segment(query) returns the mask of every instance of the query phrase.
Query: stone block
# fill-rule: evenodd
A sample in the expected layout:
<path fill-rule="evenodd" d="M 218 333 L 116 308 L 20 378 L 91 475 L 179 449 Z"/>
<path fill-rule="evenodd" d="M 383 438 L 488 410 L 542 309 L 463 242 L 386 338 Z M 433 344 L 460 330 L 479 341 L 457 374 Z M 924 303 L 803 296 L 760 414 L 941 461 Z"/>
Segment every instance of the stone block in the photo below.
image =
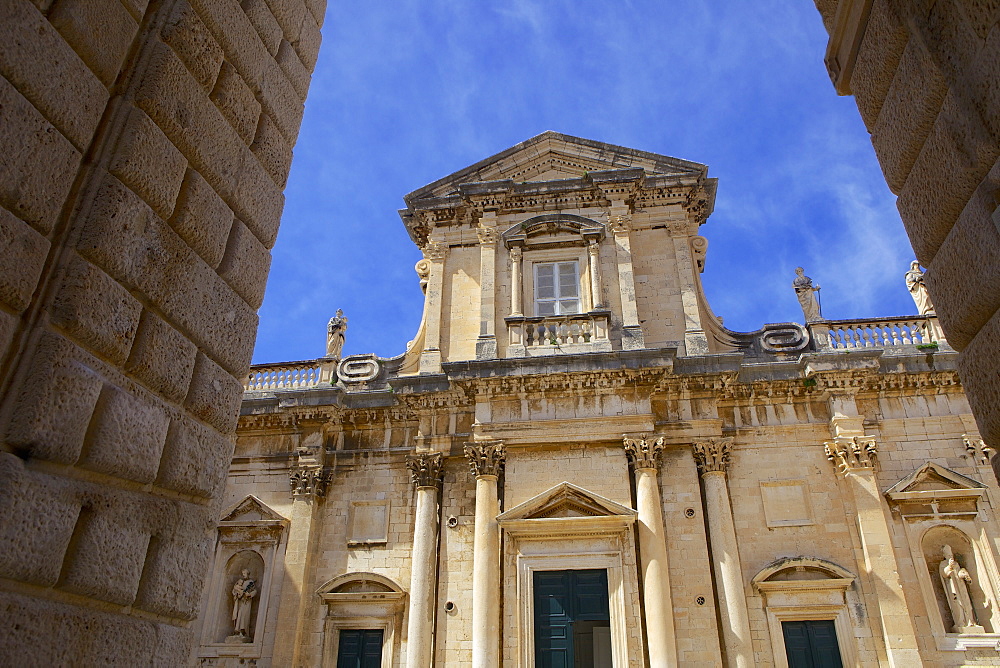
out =
<path fill-rule="evenodd" d="M 299 95 L 301 99 L 305 99 L 311 79 L 311 72 L 300 60 L 297 54 L 290 44 L 286 41 L 282 40 L 277 57 L 277 61 L 288 79 Z"/>
<path fill-rule="evenodd" d="M 248 367 L 256 330 L 257 315 L 167 224 L 162 222 L 137 196 L 111 176 L 107 176 L 95 198 L 95 203 L 83 224 L 79 244 L 82 254 L 102 267 L 117 280 L 144 294 L 158 306 L 169 322 L 188 334 L 207 354 L 235 375 L 242 376 Z"/>
<path fill-rule="evenodd" d="M 255 29 L 267 51 L 273 56 L 277 55 L 278 46 L 283 36 L 283 31 L 265 0 L 241 0 L 240 4 Z"/>
<path fill-rule="evenodd" d="M 212 506 L 181 504 L 176 521 L 156 532 L 150 544 L 135 605 L 144 610 L 177 619 L 192 620 L 197 616 L 199 602 L 204 585 L 204 575 L 208 570 L 214 546 L 217 517 Z"/>
<path fill-rule="evenodd" d="M 261 112 L 261 107 L 253 94 L 233 67 L 227 63 L 224 63 L 211 97 L 213 101 L 247 145 L 252 143 Z"/>
<path fill-rule="evenodd" d="M 868 24 L 860 46 L 851 80 L 851 88 L 866 127 L 871 131 L 875 125 L 890 87 L 908 38 L 906 30 L 889 5 L 888 0 L 875 0 L 872 5 Z"/>
<path fill-rule="evenodd" d="M 237 219 L 234 224 L 226 254 L 219 268 L 219 274 L 252 308 L 258 309 L 262 303 L 271 259 L 271 254 L 249 230 Z"/>
<path fill-rule="evenodd" d="M 167 219 L 171 216 L 187 166 L 185 158 L 149 117 L 140 110 L 132 108 L 125 127 L 112 156 L 109 171 L 141 197 L 160 217 Z"/>
<path fill-rule="evenodd" d="M 17 326 L 19 320 L 18 317 L 0 308 L 0 356 L 5 355 L 12 342 Z"/>
<path fill-rule="evenodd" d="M 987 444 L 996 449 L 1000 449 L 1000 377 L 997 373 L 997 350 L 1000 350 L 1000 312 L 996 312 L 964 349 L 959 359 L 959 372 L 971 407 L 981 434 Z"/>
<path fill-rule="evenodd" d="M 92 2 L 82 3 L 71 0 L 57 0 L 48 14 L 48 19 L 107 89 L 111 87 L 118 75 L 125 57 L 136 35 L 138 23 L 121 2 Z"/>
<path fill-rule="evenodd" d="M 207 90 L 211 90 L 215 82 L 224 59 L 224 52 L 188 2 L 178 2 L 161 32 L 163 39 L 180 58 L 199 84 Z"/>
<path fill-rule="evenodd" d="M 925 277 L 937 312 L 950 344 L 958 350 L 964 349 L 976 334 L 1000 307 L 1000 233 L 990 217 L 997 204 L 989 191 L 1000 186 L 988 182 L 980 186 L 961 214 L 937 253 Z"/>
<path fill-rule="evenodd" d="M 917 257 L 924 266 L 930 266 L 937 251 L 975 190 L 997 159 L 1000 148 L 990 137 L 989 133 L 978 118 L 964 113 L 962 101 L 949 94 L 900 194 L 897 205 Z"/>
<path fill-rule="evenodd" d="M 969 96 L 977 105 L 980 114 L 984 121 L 990 129 L 995 140 L 1000 143 L 1000 86 L 996 85 L 1000 77 L 1000 29 L 995 28 L 990 33 L 972 66 L 968 77 L 971 83 L 972 89 Z"/>
<path fill-rule="evenodd" d="M 57 582 L 65 553 L 82 506 L 73 483 L 26 469 L 24 461 L 10 453 L 0 453 L 0 487 L 5 491 L 0 497 L 0 573 L 3 577 L 44 586 L 53 586 Z"/>
<path fill-rule="evenodd" d="M 953 86 L 966 79 L 971 69 L 971 65 L 982 42 L 970 22 L 966 20 L 962 5 L 967 4 L 962 0 L 936 0 L 927 14 L 926 19 L 918 25 L 924 42 L 930 51 L 938 68 Z"/>
<path fill-rule="evenodd" d="M 81 157 L 70 141 L 53 127 L 32 104 L 7 81 L 0 76 L 0 125 L 4 130 L 0 135 L 0 204 L 43 234 L 50 232 L 72 186 Z"/>
<path fill-rule="evenodd" d="M 141 20 L 146 10 L 148 4 L 148 0 L 121 0 L 122 4 L 126 7 L 132 17 L 139 21 Z"/>
<path fill-rule="evenodd" d="M 219 492 L 230 466 L 233 449 L 233 441 L 214 430 L 186 417 L 177 417 L 171 422 L 157 478 L 157 485 L 203 498 L 215 498 Z"/>
<path fill-rule="evenodd" d="M 212 268 L 217 267 L 223 256 L 232 225 L 233 215 L 228 206 L 197 171 L 189 169 L 186 174 L 174 214 L 170 221 L 172 227 L 194 251 L 198 253 Z"/>
<path fill-rule="evenodd" d="M 80 464 L 89 469 L 142 483 L 149 483 L 155 479 L 170 419 L 166 408 L 154 397 L 136 387 L 122 388 L 105 385 L 95 410 Z"/>
<path fill-rule="evenodd" d="M 251 149 L 257 159 L 267 172 L 276 186 L 283 189 L 285 187 L 293 156 L 292 149 L 286 142 L 276 126 L 267 114 L 262 114 Z"/>
<path fill-rule="evenodd" d="M 36 8 L 25 2 L 13 2 L 5 4 L 4 19 L 0 23 L 0 73 L 56 127 L 81 153 L 89 145 L 110 96 L 105 87 L 43 15 Z"/>
<path fill-rule="evenodd" d="M 78 459 L 92 414 L 103 385 L 103 379 L 87 355 L 67 340 L 54 333 L 45 333 L 35 348 L 27 381 L 19 389 L 6 440 L 8 444 L 26 456 L 72 465 Z"/>
<path fill-rule="evenodd" d="M 215 427 L 223 434 L 232 433 L 235 429 L 243 387 L 230 373 L 202 354 L 198 354 L 191 384 L 184 407 L 194 416 Z"/>
<path fill-rule="evenodd" d="M 327 4 L 327 0 L 305 0 L 305 4 L 311 13 L 318 26 L 322 26 L 324 20 Z"/>
<path fill-rule="evenodd" d="M 905 46 L 896 72 L 872 130 L 871 140 L 889 187 L 894 193 L 899 194 L 907 180 L 910 171 L 932 127 L 947 90 L 947 84 L 917 40 L 910 40 Z"/>
<path fill-rule="evenodd" d="M 79 343 L 84 344 L 93 351 L 120 366 L 127 358 L 137 329 L 142 306 L 126 289 L 97 267 L 74 254 L 59 289 L 54 298 L 50 313 L 51 322 L 66 332 Z"/>
<path fill-rule="evenodd" d="M 50 245 L 47 239 L 4 208 L 0 207 L 0 257 L 4 257 L 4 268 L 0 274 L 0 300 L 16 311 L 23 311 L 30 303 L 44 264 Z"/>
<path fill-rule="evenodd" d="M 301 61 L 311 73 L 314 69 L 317 61 L 322 39 L 320 30 L 320 26 L 312 16 L 307 14 L 303 18 L 302 26 L 298 37 L 298 41 L 289 40 L 296 51 Z"/>
<path fill-rule="evenodd" d="M 315 22 L 302 0 L 265 0 L 276 22 L 280 25 L 284 38 L 290 42 L 295 43 L 299 38 L 304 17 L 308 16 L 311 22 Z"/>
<path fill-rule="evenodd" d="M 172 327 L 152 312 L 147 310 L 142 313 L 138 331 L 129 356 L 124 368 L 148 387 L 167 399 L 178 402 L 182 400 L 187 392 L 193 370 L 197 348 L 186 336 Z"/>

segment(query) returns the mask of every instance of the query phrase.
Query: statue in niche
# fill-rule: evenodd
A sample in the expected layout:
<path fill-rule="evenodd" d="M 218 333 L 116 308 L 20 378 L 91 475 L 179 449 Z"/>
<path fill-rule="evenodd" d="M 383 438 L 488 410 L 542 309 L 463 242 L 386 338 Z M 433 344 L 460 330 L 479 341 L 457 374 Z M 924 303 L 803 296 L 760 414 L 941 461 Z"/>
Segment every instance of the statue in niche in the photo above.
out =
<path fill-rule="evenodd" d="M 335 317 L 329 319 L 326 352 L 326 356 L 331 358 L 340 359 L 345 341 L 345 336 L 348 319 L 344 317 L 342 309 L 337 309 Z"/>
<path fill-rule="evenodd" d="M 793 287 L 801 307 L 803 311 L 806 323 L 809 323 L 821 320 L 820 305 L 817 293 L 821 288 L 817 285 L 814 286 L 810 277 L 804 275 L 804 268 L 798 267 L 794 270 L 797 275 L 793 282 Z"/>
<path fill-rule="evenodd" d="M 985 633 L 984 628 L 976 623 L 974 608 L 971 601 L 969 586 L 973 581 L 969 571 L 959 564 L 950 545 L 946 544 L 942 546 L 943 559 L 939 565 L 939 573 L 954 623 L 952 632 L 965 634 L 974 633 Z"/>
<path fill-rule="evenodd" d="M 233 600 L 232 618 L 234 626 L 234 634 L 227 639 L 227 641 L 244 642 L 251 642 L 251 612 L 253 599 L 257 594 L 256 582 L 251 578 L 249 569 L 242 569 L 240 578 L 236 580 L 231 592 Z"/>
<path fill-rule="evenodd" d="M 929 293 L 924 280 L 924 272 L 921 271 L 919 261 L 914 260 L 905 275 L 905 279 L 906 285 L 916 305 L 919 314 L 924 315 L 935 312 L 933 306 L 930 300 Z"/>

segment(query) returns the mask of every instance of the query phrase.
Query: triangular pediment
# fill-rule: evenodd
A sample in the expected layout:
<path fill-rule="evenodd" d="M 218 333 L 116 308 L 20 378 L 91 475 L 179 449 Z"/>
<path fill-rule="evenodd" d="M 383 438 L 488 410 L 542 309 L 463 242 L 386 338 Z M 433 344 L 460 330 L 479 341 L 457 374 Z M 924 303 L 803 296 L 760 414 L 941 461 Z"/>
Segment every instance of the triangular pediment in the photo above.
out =
<path fill-rule="evenodd" d="M 976 490 L 985 489 L 984 485 L 972 479 L 933 462 L 928 462 L 915 471 L 894 484 L 886 493 L 891 495 L 903 493 L 948 491 L 959 490 Z"/>
<path fill-rule="evenodd" d="M 499 515 L 498 521 L 541 519 L 595 517 L 634 517 L 637 513 L 632 509 L 567 482 L 563 482 Z"/>
<path fill-rule="evenodd" d="M 555 181 L 565 179 L 578 179 L 589 173 L 631 169 L 642 169 L 647 176 L 701 176 L 707 174 L 707 167 L 701 164 L 667 156 L 553 132 L 545 132 L 475 164 L 455 172 L 411 193 L 404 198 L 408 203 L 427 198 L 441 198 L 457 194 L 461 184 L 492 182 L 509 180 L 515 183 Z"/>
<path fill-rule="evenodd" d="M 221 522 L 243 523 L 247 524 L 278 521 L 285 522 L 286 519 L 253 495 L 248 495 L 223 515 Z"/>

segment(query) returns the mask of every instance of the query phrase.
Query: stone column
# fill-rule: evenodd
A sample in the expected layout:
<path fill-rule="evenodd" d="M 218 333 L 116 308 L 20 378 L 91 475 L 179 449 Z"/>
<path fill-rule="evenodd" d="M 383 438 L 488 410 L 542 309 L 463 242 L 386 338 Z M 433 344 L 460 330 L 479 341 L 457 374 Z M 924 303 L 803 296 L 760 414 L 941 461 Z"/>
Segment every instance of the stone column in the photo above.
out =
<path fill-rule="evenodd" d="M 511 263 L 511 316 L 518 316 L 523 315 L 522 310 L 522 249 L 519 247 L 513 247 L 509 250 Z"/>
<path fill-rule="evenodd" d="M 668 559 L 660 490 L 657 475 L 659 457 L 663 447 L 663 437 L 650 441 L 643 435 L 636 439 L 624 436 L 624 449 L 634 465 L 637 497 L 640 567 L 643 580 L 644 608 L 647 632 L 647 642 L 651 666 L 677 666 L 676 636 L 674 630 Z"/>
<path fill-rule="evenodd" d="M 731 509 L 726 476 L 730 460 L 732 438 L 714 438 L 694 444 L 694 455 L 702 477 L 711 552 L 715 573 L 723 639 L 728 665 L 732 667 L 749 668 L 754 665 L 748 612 L 735 526 Z"/>
<path fill-rule="evenodd" d="M 431 265 L 426 294 L 425 319 L 426 317 L 424 348 L 421 354 L 419 369 L 420 374 L 434 374 L 441 373 L 441 357 L 440 346 L 444 264 L 446 253 L 446 246 L 441 243 L 429 240 L 423 249 L 425 259 L 429 260 Z"/>
<path fill-rule="evenodd" d="M 493 359 L 497 358 L 495 291 L 495 278 L 496 248 L 498 237 L 498 232 L 496 226 L 495 213 L 488 212 L 483 214 L 483 221 L 477 229 L 481 254 L 480 283 L 480 330 L 476 345 L 476 359 Z"/>
<path fill-rule="evenodd" d="M 411 559 L 410 605 L 408 622 L 406 662 L 407 668 L 429 668 L 433 662 L 433 634 L 436 590 L 437 584 L 437 554 L 439 519 L 438 497 L 441 486 L 443 470 L 443 459 L 440 453 L 415 455 L 407 458 L 407 465 L 416 488 L 416 503 L 413 545 Z"/>
<path fill-rule="evenodd" d="M 839 436 L 824 444 L 827 456 L 847 482 L 854 499 L 865 562 L 874 586 L 889 665 L 896 667 L 921 665 L 914 626 L 902 592 L 902 587 L 885 510 L 874 472 L 877 461 L 877 443 L 873 436 Z"/>
<path fill-rule="evenodd" d="M 630 246 L 630 230 L 631 216 L 624 206 L 613 206 L 608 216 L 615 243 L 622 311 L 622 349 L 644 349 L 644 339 L 639 321 L 635 290 L 634 274 Z"/>
<path fill-rule="evenodd" d="M 604 306 L 603 301 L 601 288 L 602 284 L 599 255 L 600 251 L 599 242 L 595 240 L 591 240 L 588 244 L 588 253 L 590 280 L 591 302 L 591 310 L 596 310 Z"/>
<path fill-rule="evenodd" d="M 471 470 L 476 479 L 476 505 L 473 564 L 472 657 L 472 668 L 494 668 L 500 665 L 500 538 L 499 527 L 496 519 L 500 511 L 498 495 L 498 476 L 504 465 L 505 453 L 503 442 L 498 441 L 478 443 L 466 443 L 465 453 L 470 462 Z"/>

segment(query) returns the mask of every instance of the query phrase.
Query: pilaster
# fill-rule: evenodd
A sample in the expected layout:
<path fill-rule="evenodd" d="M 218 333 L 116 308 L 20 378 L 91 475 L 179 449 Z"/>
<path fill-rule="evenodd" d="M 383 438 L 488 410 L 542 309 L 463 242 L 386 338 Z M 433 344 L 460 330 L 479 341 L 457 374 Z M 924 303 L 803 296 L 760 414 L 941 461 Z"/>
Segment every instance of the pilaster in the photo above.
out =
<path fill-rule="evenodd" d="M 622 347 L 627 350 L 644 348 L 644 339 L 638 315 L 630 240 L 631 214 L 623 202 L 614 202 L 608 213 L 609 226 L 614 237 L 622 310 Z"/>
<path fill-rule="evenodd" d="M 637 499 L 640 569 L 640 574 L 643 580 L 643 599 L 647 633 L 647 644 L 651 666 L 677 666 L 677 652 L 665 528 L 662 511 L 662 502 L 657 475 L 660 457 L 664 444 L 664 437 L 650 439 L 644 434 L 636 438 L 623 437 L 624 450 L 634 466 Z"/>
<path fill-rule="evenodd" d="M 693 444 L 694 456 L 702 478 L 712 560 L 714 567 L 723 639 L 728 665 L 732 667 L 749 668 L 754 665 L 749 619 L 736 531 L 730 501 L 726 476 L 730 464 L 733 438 L 710 438 Z"/>
<path fill-rule="evenodd" d="M 495 211 L 485 211 L 482 216 L 477 231 L 480 247 L 481 262 L 480 271 L 480 330 L 476 345 L 476 358 L 481 360 L 497 358 L 495 290 L 495 271 L 497 244 L 499 235 Z"/>
<path fill-rule="evenodd" d="M 708 340 L 701 319 L 701 310 L 699 304 L 699 292 L 696 262 L 693 257 L 691 246 L 692 234 L 687 224 L 671 227 L 671 241 L 673 245 L 677 277 L 679 285 L 684 321 L 686 356 L 708 354 Z"/>
<path fill-rule="evenodd" d="M 441 374 L 441 353 L 440 349 L 443 288 L 443 278 L 447 248 L 444 244 L 436 241 L 428 241 L 423 250 L 424 258 L 429 261 L 430 265 L 425 302 L 425 331 L 424 348 L 421 354 L 419 369 L 420 374 Z"/>

